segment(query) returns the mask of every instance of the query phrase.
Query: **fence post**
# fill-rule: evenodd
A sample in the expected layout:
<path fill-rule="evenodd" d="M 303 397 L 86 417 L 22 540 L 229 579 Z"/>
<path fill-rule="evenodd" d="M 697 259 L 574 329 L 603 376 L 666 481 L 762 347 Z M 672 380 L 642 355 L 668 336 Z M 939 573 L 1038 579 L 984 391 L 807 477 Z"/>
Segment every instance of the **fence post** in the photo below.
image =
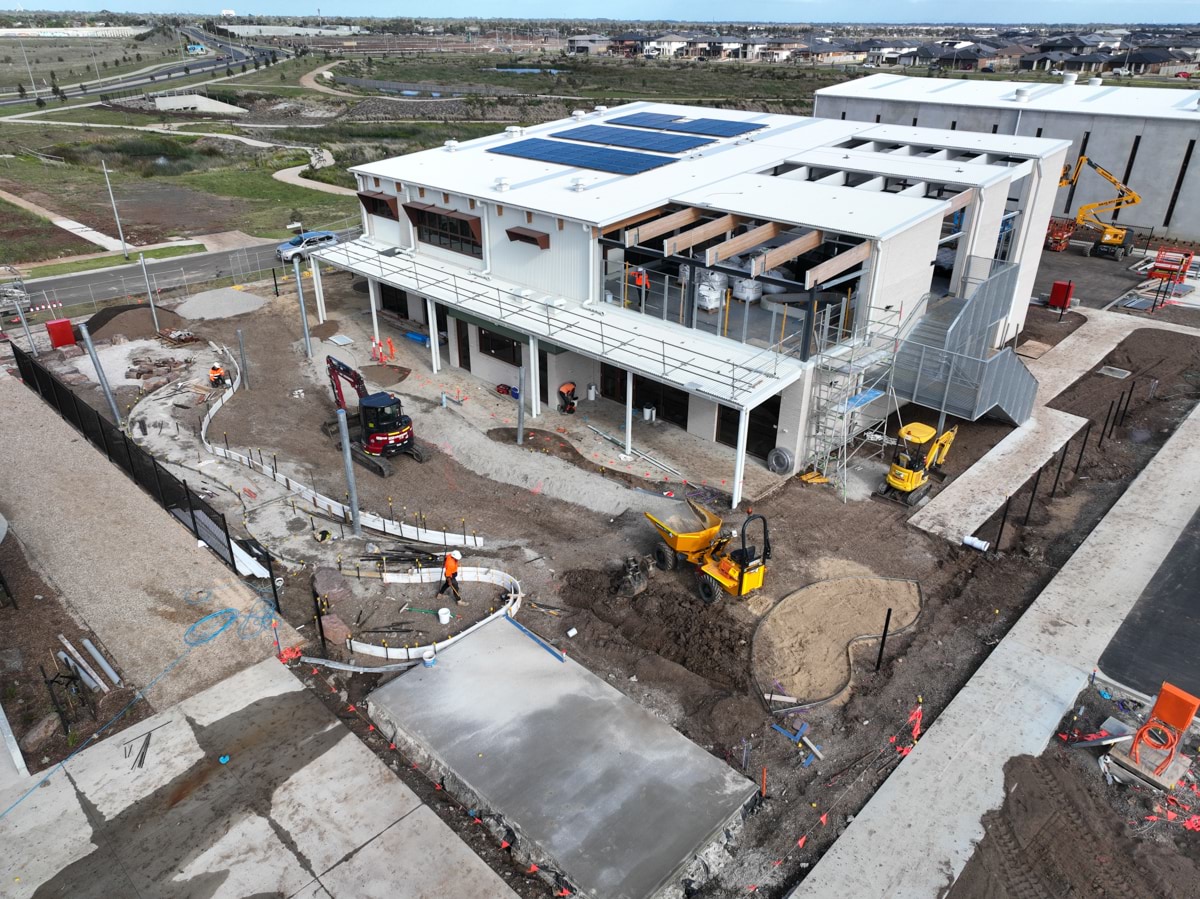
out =
<path fill-rule="evenodd" d="M 158 495 L 160 505 L 164 510 L 168 508 L 163 490 L 159 473 L 159 466 L 153 456 L 148 454 L 151 462 L 154 476 L 154 480 Z"/>
<path fill-rule="evenodd" d="M 273 595 L 274 603 L 274 607 L 277 614 L 281 614 L 281 609 L 274 571 L 273 562 L 273 558 L 269 552 L 267 554 L 267 568 Z"/>
<path fill-rule="evenodd" d="M 186 480 L 182 481 L 185 492 L 185 496 L 192 525 L 192 531 L 195 536 L 199 538 L 197 521 L 194 506 L 189 488 Z"/>
<path fill-rule="evenodd" d="M 234 554 L 233 544 L 225 515 L 221 513 L 221 524 L 226 538 L 227 548 L 229 555 L 229 564 L 236 574 L 237 570 L 236 560 Z"/>

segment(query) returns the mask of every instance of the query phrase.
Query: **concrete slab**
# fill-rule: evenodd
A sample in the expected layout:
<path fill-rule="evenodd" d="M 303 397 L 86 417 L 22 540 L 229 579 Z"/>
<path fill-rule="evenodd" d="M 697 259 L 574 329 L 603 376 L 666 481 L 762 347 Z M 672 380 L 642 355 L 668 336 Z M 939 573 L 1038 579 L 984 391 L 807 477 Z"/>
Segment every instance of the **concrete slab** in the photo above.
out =
<path fill-rule="evenodd" d="M 641 899 L 655 895 L 725 827 L 735 820 L 755 786 L 572 660 L 561 661 L 506 619 L 492 622 L 438 656 L 436 668 L 415 668 L 371 694 L 370 711 L 378 726 L 452 779 L 455 785 L 518 832 L 524 849 L 543 867 L 559 869 L 580 894 L 607 899 Z"/>
<path fill-rule="evenodd" d="M 259 895 L 346 897 L 397 895 L 396 869 L 424 870 L 424 882 L 438 885 L 447 895 L 514 897 L 506 885 L 415 797 L 411 791 L 276 660 L 270 659 L 240 672 L 131 730 L 84 750 L 39 786 L 0 789 L 0 876 L 5 896 L 81 895 L 211 898 Z M 405 838 L 386 842 L 386 860 L 374 846 L 380 835 L 400 826 Z M 134 764 L 146 733 L 151 737 L 143 768 Z M 403 890 L 405 895 L 424 896 L 433 892 Z"/>
<path fill-rule="evenodd" d="M 1200 463 L 1200 412 L 1198 408 L 1186 419 L 975 674 L 791 897 L 798 899 L 874 899 L 932 899 L 943 894 L 961 872 L 984 833 L 981 817 L 1004 803 L 1004 765 L 1016 755 L 1040 755 L 1120 625 L 1200 506 L 1200 483 L 1191 474 Z"/>
<path fill-rule="evenodd" d="M 1200 610 L 1196 604 L 1197 586 L 1200 581 L 1200 512 L 1193 516 L 1100 658 L 1099 667 L 1107 678 L 1145 696 L 1157 695 L 1164 680 L 1200 696 L 1200 655 L 1195 651 L 1200 642 Z"/>

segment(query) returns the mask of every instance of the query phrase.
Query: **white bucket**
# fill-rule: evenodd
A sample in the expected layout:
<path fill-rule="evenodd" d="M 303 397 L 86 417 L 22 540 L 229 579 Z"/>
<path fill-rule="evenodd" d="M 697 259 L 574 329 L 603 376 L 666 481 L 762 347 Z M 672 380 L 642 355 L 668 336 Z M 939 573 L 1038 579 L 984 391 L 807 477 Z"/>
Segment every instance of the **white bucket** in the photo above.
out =
<path fill-rule="evenodd" d="M 425 668 L 430 668 L 435 667 L 436 659 L 434 651 L 428 650 L 422 655 L 422 662 Z"/>
<path fill-rule="evenodd" d="M 451 613 L 449 608 L 439 608 L 437 612 L 439 624 L 448 625 L 451 620 Z"/>

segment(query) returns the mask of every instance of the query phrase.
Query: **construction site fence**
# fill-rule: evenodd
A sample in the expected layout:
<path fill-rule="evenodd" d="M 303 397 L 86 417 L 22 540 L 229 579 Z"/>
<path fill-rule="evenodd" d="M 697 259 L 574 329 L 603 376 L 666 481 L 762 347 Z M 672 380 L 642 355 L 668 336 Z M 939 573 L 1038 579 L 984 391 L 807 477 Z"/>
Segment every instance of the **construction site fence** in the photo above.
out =
<path fill-rule="evenodd" d="M 235 372 L 231 387 L 211 403 L 201 423 L 200 436 L 206 450 L 217 457 L 242 465 L 282 485 L 289 491 L 317 509 L 330 514 L 348 524 L 352 522 L 352 512 L 350 507 L 318 492 L 270 465 L 265 465 L 265 459 L 256 460 L 248 453 L 244 455 L 209 441 L 207 434 L 210 422 L 242 385 L 241 373 L 236 363 L 230 360 L 230 368 Z M 434 530 L 420 524 L 413 525 L 360 510 L 360 521 L 363 527 L 392 537 L 450 548 L 455 547 L 481 548 L 484 541 L 473 532 L 468 533 L 465 523 L 461 531 Z"/>
<path fill-rule="evenodd" d="M 148 453 L 129 438 L 125 432 L 84 401 L 42 364 L 14 344 L 12 350 L 22 380 L 113 463 L 123 471 L 163 508 L 207 546 L 232 570 L 238 572 L 233 541 L 224 515 L 189 488 L 187 483 L 169 472 Z"/>
<path fill-rule="evenodd" d="M 522 596 L 521 585 L 515 577 L 501 570 L 488 567 L 463 567 L 459 568 L 458 576 L 461 581 L 496 584 L 505 591 L 505 602 L 484 618 L 459 633 L 449 635 L 445 640 L 423 645 L 401 646 L 368 643 L 351 638 L 347 639 L 347 647 L 353 654 L 365 654 L 388 660 L 423 660 L 428 652 L 434 655 L 495 619 L 507 616 L 512 618 L 519 612 Z M 439 568 L 417 568 L 404 572 L 383 572 L 381 576 L 384 583 L 407 584 L 436 583 L 443 577 Z"/>

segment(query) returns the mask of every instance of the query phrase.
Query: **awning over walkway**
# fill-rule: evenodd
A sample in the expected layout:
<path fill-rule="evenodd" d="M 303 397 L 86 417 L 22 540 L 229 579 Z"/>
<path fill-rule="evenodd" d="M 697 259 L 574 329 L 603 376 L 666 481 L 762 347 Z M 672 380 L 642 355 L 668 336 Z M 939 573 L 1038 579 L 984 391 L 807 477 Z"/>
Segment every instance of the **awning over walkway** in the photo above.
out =
<path fill-rule="evenodd" d="M 314 255 L 330 265 L 429 297 L 453 310 L 459 310 L 661 382 L 738 409 L 751 409 L 800 378 L 805 365 L 775 351 L 737 343 L 693 330 L 685 330 L 609 304 L 582 302 L 548 295 L 448 263 L 433 262 L 408 250 L 380 244 L 364 238 L 325 249 Z"/>

